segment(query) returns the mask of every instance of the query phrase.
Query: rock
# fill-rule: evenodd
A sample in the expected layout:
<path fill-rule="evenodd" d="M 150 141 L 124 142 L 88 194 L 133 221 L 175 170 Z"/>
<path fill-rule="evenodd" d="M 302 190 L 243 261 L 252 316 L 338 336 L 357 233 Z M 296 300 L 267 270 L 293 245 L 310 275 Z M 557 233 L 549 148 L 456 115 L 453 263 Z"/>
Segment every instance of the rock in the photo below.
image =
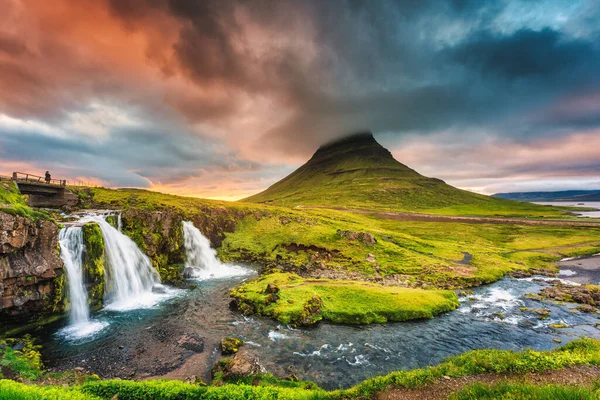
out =
<path fill-rule="evenodd" d="M 195 384 L 201 386 L 207 386 L 205 382 L 203 382 L 201 378 L 195 375 L 194 375 L 187 377 L 185 380 L 186 383 Z"/>
<path fill-rule="evenodd" d="M 230 359 L 223 359 L 213 367 L 213 377 L 216 371 L 222 371 L 224 380 L 246 377 L 267 372 L 261 364 L 258 357 L 246 348 L 242 348 Z"/>
<path fill-rule="evenodd" d="M 577 305 L 576 309 L 583 313 L 595 313 L 597 310 L 594 306 L 587 304 Z"/>
<path fill-rule="evenodd" d="M 37 221 L 16 215 L 0 212 L 0 320 L 4 323 L 18 322 L 23 323 L 31 317 L 37 316 L 55 307 L 57 312 L 62 311 L 62 305 L 57 297 L 61 296 L 59 280 L 63 273 L 63 264 L 58 252 L 58 227 L 54 222 L 41 220 Z"/>
<path fill-rule="evenodd" d="M 294 374 L 291 374 L 286 377 L 286 380 L 293 382 L 298 382 L 299 380 L 298 376 Z"/>
<path fill-rule="evenodd" d="M 538 316 L 539 319 L 545 319 L 550 315 L 551 311 L 548 309 L 536 309 L 535 312 Z"/>
<path fill-rule="evenodd" d="M 367 257 L 366 256 L 366 261 L 370 262 L 371 263 L 375 263 L 376 261 L 375 257 L 374 255 L 369 253 Z"/>
<path fill-rule="evenodd" d="M 372 234 L 365 232 L 359 232 L 344 230 L 337 230 L 337 234 L 341 237 L 350 240 L 356 240 L 361 242 L 366 245 L 371 246 L 377 243 L 376 239 Z"/>
<path fill-rule="evenodd" d="M 322 319 L 321 310 L 323 306 L 322 300 L 319 295 L 314 295 L 304 304 L 302 314 L 293 321 L 292 325 L 301 326 L 306 326 L 313 325 Z"/>
<path fill-rule="evenodd" d="M 269 283 L 266 288 L 265 291 L 266 294 L 276 294 L 280 291 L 279 287 L 272 283 Z"/>
<path fill-rule="evenodd" d="M 178 346 L 190 351 L 197 353 L 202 353 L 204 350 L 204 338 L 203 338 L 196 334 L 184 334 L 177 342 Z"/>
<path fill-rule="evenodd" d="M 161 284 L 157 284 L 152 287 L 152 292 L 155 293 L 162 294 L 166 293 L 167 290 L 165 286 Z"/>
<path fill-rule="evenodd" d="M 266 304 L 276 303 L 279 299 L 279 297 L 275 294 L 270 294 L 266 296 L 265 301 Z"/>
<path fill-rule="evenodd" d="M 19 342 L 12 346 L 12 350 L 16 351 L 20 351 L 23 350 L 24 346 L 24 342 L 20 341 Z"/>
<path fill-rule="evenodd" d="M 229 355 L 234 354 L 238 352 L 240 347 L 244 345 L 243 341 L 239 339 L 231 337 L 226 337 L 221 340 L 220 345 L 221 353 L 224 355 Z"/>

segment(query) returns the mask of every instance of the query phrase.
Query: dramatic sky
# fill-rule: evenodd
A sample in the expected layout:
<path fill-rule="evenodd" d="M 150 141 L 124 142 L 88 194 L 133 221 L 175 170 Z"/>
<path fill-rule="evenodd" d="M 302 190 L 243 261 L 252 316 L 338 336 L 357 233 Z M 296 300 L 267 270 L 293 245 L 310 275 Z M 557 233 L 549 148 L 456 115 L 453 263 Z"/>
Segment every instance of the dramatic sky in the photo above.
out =
<path fill-rule="evenodd" d="M 438 177 L 458 187 L 483 192 L 600 188 L 600 2 L 596 0 L 389 0 L 51 0 L 0 0 L 0 173 L 51 171 L 55 177 L 86 181 L 109 186 L 143 187 L 172 193 L 233 200 L 260 191 L 301 165 L 321 143 L 351 132 L 368 130 L 402 162 L 426 175 Z"/>

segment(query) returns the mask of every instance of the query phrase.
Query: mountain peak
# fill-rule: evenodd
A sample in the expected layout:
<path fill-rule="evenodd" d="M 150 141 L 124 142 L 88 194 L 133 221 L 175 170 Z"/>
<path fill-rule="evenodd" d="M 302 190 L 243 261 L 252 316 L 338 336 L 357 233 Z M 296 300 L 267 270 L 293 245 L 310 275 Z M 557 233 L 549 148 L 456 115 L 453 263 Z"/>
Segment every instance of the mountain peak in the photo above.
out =
<path fill-rule="evenodd" d="M 361 132 L 342 137 L 324 144 L 318 148 L 306 165 L 315 166 L 318 164 L 327 164 L 329 165 L 342 163 L 346 159 L 351 159 L 356 162 L 360 159 L 362 160 L 356 166 L 360 165 L 365 168 L 372 167 L 382 164 L 386 164 L 403 165 L 394 160 L 390 152 L 378 143 L 371 132 Z M 347 165 L 342 168 L 348 167 Z"/>
<path fill-rule="evenodd" d="M 347 145 L 364 144 L 370 144 L 377 143 L 372 133 L 368 131 L 364 132 L 359 132 L 341 137 L 327 142 L 320 146 L 318 150 L 325 150 L 329 148 Z"/>
<path fill-rule="evenodd" d="M 485 201 L 483 196 L 459 190 L 446 184 L 438 179 L 425 177 L 395 159 L 389 151 L 377 142 L 371 132 L 360 132 L 331 141 L 320 146 L 310 159 L 295 171 L 264 191 L 248 198 L 244 201 L 270 203 L 285 206 L 310 205 L 346 207 L 377 209 L 406 210 L 427 209 Z"/>

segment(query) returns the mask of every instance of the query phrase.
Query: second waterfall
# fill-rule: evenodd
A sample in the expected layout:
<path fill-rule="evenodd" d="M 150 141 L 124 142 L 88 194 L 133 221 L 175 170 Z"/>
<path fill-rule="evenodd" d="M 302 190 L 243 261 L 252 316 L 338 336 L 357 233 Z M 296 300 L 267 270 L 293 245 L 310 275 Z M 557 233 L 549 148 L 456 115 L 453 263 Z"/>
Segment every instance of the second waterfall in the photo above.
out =
<path fill-rule="evenodd" d="M 148 257 L 140 250 L 132 239 L 120 232 L 106 221 L 104 217 L 96 215 L 92 215 L 83 218 L 80 223 L 94 222 L 100 227 L 104 241 L 107 266 L 105 273 L 106 288 L 105 293 L 105 309 L 125 310 L 151 306 L 157 302 L 167 290 L 161 283 L 160 278 Z"/>

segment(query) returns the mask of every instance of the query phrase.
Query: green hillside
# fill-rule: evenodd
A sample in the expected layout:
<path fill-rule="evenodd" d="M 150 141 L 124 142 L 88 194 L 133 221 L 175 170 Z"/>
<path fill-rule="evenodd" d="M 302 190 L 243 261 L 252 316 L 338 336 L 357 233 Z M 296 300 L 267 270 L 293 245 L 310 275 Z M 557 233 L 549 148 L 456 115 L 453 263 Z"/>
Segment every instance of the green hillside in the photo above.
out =
<path fill-rule="evenodd" d="M 390 211 L 420 212 L 453 215 L 484 215 L 540 217 L 545 216 L 557 217 L 566 215 L 564 209 L 552 208 L 491 197 L 455 188 L 438 179 L 426 177 L 420 174 L 394 159 L 391 153 L 376 141 L 371 133 L 362 133 L 349 136 L 322 146 L 315 153 L 309 161 L 291 174 L 262 192 L 241 201 L 271 204 L 288 207 L 305 206 L 325 206 Z"/>

